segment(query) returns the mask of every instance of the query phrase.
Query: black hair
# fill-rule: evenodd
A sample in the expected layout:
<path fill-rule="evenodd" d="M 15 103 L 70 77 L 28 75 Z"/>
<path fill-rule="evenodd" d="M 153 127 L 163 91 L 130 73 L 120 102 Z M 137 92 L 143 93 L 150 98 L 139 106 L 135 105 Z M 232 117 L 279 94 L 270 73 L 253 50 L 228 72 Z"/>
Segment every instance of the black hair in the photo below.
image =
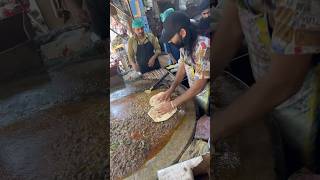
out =
<path fill-rule="evenodd" d="M 184 40 L 183 41 L 184 46 L 187 53 L 187 55 L 193 56 L 192 55 L 192 53 L 194 48 L 196 44 L 197 36 L 198 38 L 198 33 L 195 26 L 191 24 L 189 27 L 184 27 L 185 30 L 186 28 L 186 32 L 187 34 Z"/>
<path fill-rule="evenodd" d="M 274 9 L 275 7 L 275 5 L 273 1 L 271 0 L 264 0 L 265 4 L 269 7 L 267 8 Z"/>

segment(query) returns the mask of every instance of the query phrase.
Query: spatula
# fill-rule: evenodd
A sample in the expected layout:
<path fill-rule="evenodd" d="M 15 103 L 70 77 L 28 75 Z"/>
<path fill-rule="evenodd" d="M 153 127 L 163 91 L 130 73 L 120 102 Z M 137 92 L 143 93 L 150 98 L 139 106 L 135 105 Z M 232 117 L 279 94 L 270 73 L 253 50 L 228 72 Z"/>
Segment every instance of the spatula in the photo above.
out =
<path fill-rule="evenodd" d="M 148 94 L 152 92 L 151 91 L 159 85 L 165 78 L 169 73 L 168 71 L 166 74 L 162 76 L 159 80 L 148 89 L 144 91 L 144 92 Z"/>

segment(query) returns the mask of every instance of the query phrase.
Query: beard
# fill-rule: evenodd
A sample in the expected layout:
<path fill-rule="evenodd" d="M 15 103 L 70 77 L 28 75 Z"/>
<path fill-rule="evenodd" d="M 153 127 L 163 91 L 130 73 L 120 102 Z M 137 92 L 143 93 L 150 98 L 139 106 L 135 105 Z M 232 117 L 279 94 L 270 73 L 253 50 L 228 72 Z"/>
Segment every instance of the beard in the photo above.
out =
<path fill-rule="evenodd" d="M 140 38 L 144 36 L 144 32 L 140 32 L 142 33 L 136 33 L 137 37 Z"/>
<path fill-rule="evenodd" d="M 210 28 L 210 19 L 211 21 L 210 17 L 206 17 L 208 18 L 202 18 L 199 23 L 199 28 L 202 29 L 206 29 Z"/>
<path fill-rule="evenodd" d="M 183 38 L 182 39 L 181 43 L 180 43 L 183 48 L 187 51 L 187 55 L 191 55 L 197 39 L 197 34 L 194 28 L 190 26 L 190 27 L 187 28 L 187 33 L 185 37 Z"/>

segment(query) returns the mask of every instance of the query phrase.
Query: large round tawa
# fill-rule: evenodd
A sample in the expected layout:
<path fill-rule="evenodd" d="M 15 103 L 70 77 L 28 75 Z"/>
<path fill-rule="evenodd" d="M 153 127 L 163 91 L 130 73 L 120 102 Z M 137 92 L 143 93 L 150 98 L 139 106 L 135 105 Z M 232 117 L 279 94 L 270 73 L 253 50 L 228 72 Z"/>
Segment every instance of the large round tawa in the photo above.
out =
<path fill-rule="evenodd" d="M 195 127 L 195 117 L 196 119 L 194 102 L 190 101 L 185 104 L 182 108 L 178 109 L 177 113 L 179 118 L 177 125 L 171 133 L 165 144 L 162 144 L 160 149 L 152 150 L 152 156 L 150 156 L 150 152 L 146 152 L 148 154 L 148 157 L 142 166 L 125 178 L 126 179 L 147 179 L 157 179 L 157 171 L 161 169 L 165 168 L 173 164 L 178 160 L 185 149 L 192 139 Z M 148 86 L 152 85 L 152 81 L 141 80 L 141 81 L 134 82 L 126 85 L 126 87 L 115 92 L 111 93 L 111 99 L 110 103 L 111 113 L 119 114 L 121 116 L 128 110 L 129 106 L 123 107 L 123 109 L 119 109 L 119 107 L 113 106 L 113 102 L 118 101 L 122 99 L 126 99 L 130 100 L 131 98 L 141 94 Z M 178 87 L 177 90 L 180 94 L 186 91 L 183 87 Z M 152 96 L 156 91 L 151 94 L 145 96 Z M 145 103 L 149 104 L 148 98 Z M 128 134 L 131 134 L 130 130 L 128 130 Z M 143 111 L 147 110 L 149 108 L 145 108 Z M 152 119 L 146 114 L 152 122 Z M 112 144 L 113 139 L 110 139 Z M 168 123 L 167 121 L 162 123 Z M 159 123 L 151 122 L 153 123 L 157 124 Z"/>

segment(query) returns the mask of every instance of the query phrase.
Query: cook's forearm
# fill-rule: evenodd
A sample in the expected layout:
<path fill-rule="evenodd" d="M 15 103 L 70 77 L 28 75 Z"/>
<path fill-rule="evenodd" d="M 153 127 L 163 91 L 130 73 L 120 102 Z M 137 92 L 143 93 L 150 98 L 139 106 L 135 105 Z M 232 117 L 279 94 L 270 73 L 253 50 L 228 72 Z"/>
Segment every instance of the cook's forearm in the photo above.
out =
<path fill-rule="evenodd" d="M 242 44 L 243 36 L 241 27 L 238 14 L 238 10 L 237 6 L 235 2 L 228 1 L 226 5 L 223 13 L 223 17 L 219 23 L 217 31 L 214 34 L 213 41 L 211 41 L 211 52 L 212 62 L 211 67 L 213 67 L 212 71 L 213 73 L 213 79 L 215 79 L 224 69 L 229 63 L 236 54 L 240 48 Z"/>
<path fill-rule="evenodd" d="M 204 88 L 206 85 L 208 80 L 206 79 L 199 79 L 201 80 L 197 80 L 186 92 L 179 96 L 174 100 L 173 99 L 173 104 L 176 106 L 178 106 L 190 100 L 200 93 Z"/>
<path fill-rule="evenodd" d="M 272 111 L 277 106 L 289 98 L 300 89 L 310 68 L 311 60 L 312 55 L 287 55 L 271 54 L 271 65 L 268 72 L 264 76 L 262 79 L 258 79 L 256 84 L 251 87 L 248 91 L 241 96 L 233 103 L 222 112 L 214 114 L 213 119 L 214 123 L 212 132 L 213 132 L 212 138 L 216 141 L 229 135 L 238 129 L 242 125 L 247 122 L 261 119 L 262 116 Z"/>
<path fill-rule="evenodd" d="M 156 53 L 151 57 L 151 59 L 156 60 L 156 58 L 160 55 Z"/>
<path fill-rule="evenodd" d="M 280 84 L 276 84 L 269 81 L 266 79 L 258 82 L 254 85 L 243 95 L 236 100 L 228 107 L 223 111 L 219 113 L 214 114 L 213 119 L 214 120 L 212 130 L 213 133 L 212 138 L 217 141 L 230 135 L 233 133 L 246 123 L 261 119 L 262 116 L 272 111 L 275 107 L 283 102 L 295 93 L 299 89 L 297 85 L 289 85 L 285 83 Z"/>
<path fill-rule="evenodd" d="M 161 49 L 158 39 L 155 37 L 153 44 L 155 51 L 155 58 L 157 58 L 161 53 Z"/>
<path fill-rule="evenodd" d="M 179 84 L 181 84 L 181 82 L 182 82 L 184 78 L 186 73 L 185 72 L 185 68 L 183 63 L 180 63 L 178 69 L 177 73 L 176 74 L 174 82 L 172 83 L 169 89 L 171 92 L 175 92 L 174 91 Z"/>

